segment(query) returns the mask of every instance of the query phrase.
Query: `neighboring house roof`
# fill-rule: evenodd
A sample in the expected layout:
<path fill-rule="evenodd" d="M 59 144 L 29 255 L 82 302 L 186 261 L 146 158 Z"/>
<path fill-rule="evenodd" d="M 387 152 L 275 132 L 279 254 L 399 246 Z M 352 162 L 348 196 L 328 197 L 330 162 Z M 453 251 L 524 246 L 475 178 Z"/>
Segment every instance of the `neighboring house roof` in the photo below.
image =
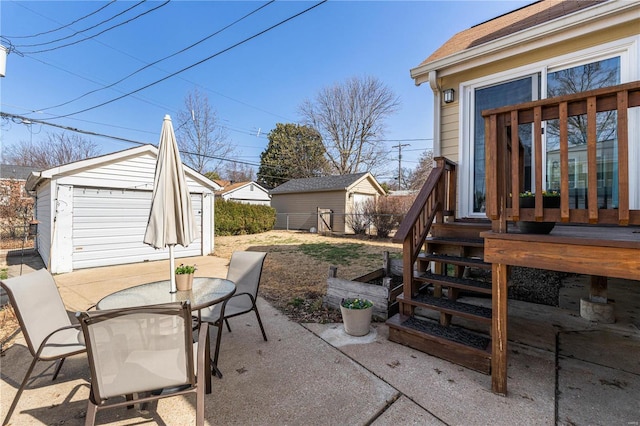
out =
<path fill-rule="evenodd" d="M 371 174 L 367 172 L 343 175 L 309 178 L 293 179 L 271 190 L 271 194 L 298 193 L 343 190 L 347 190 L 362 180 L 370 177 L 374 185 L 379 192 L 384 193 L 382 188 Z"/>
<path fill-rule="evenodd" d="M 213 182 L 217 184 L 220 188 L 224 188 L 232 184 L 232 182 L 227 180 L 218 179 L 214 179 Z"/>
<path fill-rule="evenodd" d="M 521 31 L 592 6 L 608 0 L 574 1 L 542 0 L 474 26 L 455 35 L 426 59 L 422 64 L 428 63 L 462 51 Z"/>
<path fill-rule="evenodd" d="M 31 173 L 37 170 L 36 168 L 29 166 L 22 166 L 14 165 L 0 164 L 0 179 L 8 179 L 27 180 Z"/>
<path fill-rule="evenodd" d="M 134 157 L 147 154 L 157 157 L 158 153 L 158 149 L 151 144 L 144 145 L 120 151 L 90 158 L 66 164 L 41 171 L 35 171 L 30 174 L 28 178 L 25 186 L 27 190 L 33 190 L 43 181 L 59 175 L 69 174 L 83 170 Z M 184 172 L 200 184 L 215 191 L 220 189 L 219 185 L 192 169 L 184 164 Z"/>

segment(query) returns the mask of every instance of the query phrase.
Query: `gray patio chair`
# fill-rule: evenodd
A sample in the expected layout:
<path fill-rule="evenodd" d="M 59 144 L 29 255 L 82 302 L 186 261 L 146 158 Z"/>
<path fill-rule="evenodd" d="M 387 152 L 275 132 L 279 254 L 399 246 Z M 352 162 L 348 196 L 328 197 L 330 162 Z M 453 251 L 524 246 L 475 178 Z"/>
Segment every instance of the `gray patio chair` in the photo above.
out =
<path fill-rule="evenodd" d="M 91 376 L 91 387 L 85 425 L 93 425 L 98 411 L 105 409 L 128 406 L 138 403 L 144 403 L 162 398 L 192 393 L 196 393 L 196 425 L 204 425 L 204 393 L 209 393 L 211 380 L 208 329 L 208 324 L 200 328 L 197 343 L 193 343 L 192 319 L 189 301 L 158 305 L 151 305 L 111 310 L 77 313 L 86 343 Z"/>
<path fill-rule="evenodd" d="M 222 322 L 225 322 L 229 333 L 231 329 L 227 319 L 254 311 L 256 315 L 264 340 L 268 340 L 256 304 L 256 299 L 264 261 L 267 253 L 246 251 L 236 251 L 232 255 L 227 274 L 227 278 L 235 283 L 237 292 L 229 299 L 212 307 L 199 310 L 199 321 L 209 323 L 217 327 L 217 336 L 212 369 L 221 378 L 222 374 L 217 367 L 222 333 Z"/>
<path fill-rule="evenodd" d="M 17 277 L 7 279 L 0 281 L 0 285 L 6 292 L 13 307 L 26 342 L 33 359 L 5 417 L 3 425 L 8 423 L 16 407 L 20 397 L 32 373 L 37 361 L 58 361 L 52 380 L 56 379 L 66 357 L 85 352 L 85 347 L 79 340 L 79 324 L 73 325 L 67 313 L 54 279 L 45 268 L 34 272 Z"/>

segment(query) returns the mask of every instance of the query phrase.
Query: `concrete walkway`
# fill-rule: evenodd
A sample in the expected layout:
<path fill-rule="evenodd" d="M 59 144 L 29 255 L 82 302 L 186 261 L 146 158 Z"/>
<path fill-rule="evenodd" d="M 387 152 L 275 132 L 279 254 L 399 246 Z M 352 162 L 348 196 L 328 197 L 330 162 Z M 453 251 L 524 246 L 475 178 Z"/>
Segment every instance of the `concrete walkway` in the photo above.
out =
<path fill-rule="evenodd" d="M 206 396 L 206 417 L 210 425 L 266 425 L 277 424 L 300 425 L 402 425 L 409 424 L 432 425 L 640 425 L 640 310 L 638 282 L 618 281 L 610 283 L 610 297 L 616 300 L 617 324 L 600 325 L 583 320 L 574 310 L 510 301 L 509 370 L 508 397 L 500 397 L 490 392 L 490 377 L 388 341 L 386 325 L 377 323 L 368 336 L 353 338 L 344 333 L 341 324 L 297 324 L 260 299 L 259 306 L 269 341 L 264 343 L 254 316 L 246 315 L 231 320 L 232 334 L 224 330 L 219 365 L 225 376 L 221 379 L 213 378 L 213 393 Z M 14 425 L 49 424 L 82 425 L 85 415 L 89 375 L 85 357 L 77 356 L 66 361 L 58 380 L 51 386 L 52 365 L 43 362 L 36 368 L 40 376 L 25 390 L 12 421 Z M 137 284 L 167 278 L 167 261 L 83 270 L 55 277 L 70 312 L 85 309 L 113 291 Z M 194 399 L 178 397 L 162 400 L 144 413 L 133 410 L 110 410 L 98 414 L 98 424 L 144 424 L 177 425 L 193 424 Z M 31 359 L 20 336 L 1 359 L 0 399 L 3 418 Z M 227 261 L 216 257 L 199 257 L 182 261 L 198 264 L 200 276 L 222 276 L 226 274 Z M 576 295 L 564 294 L 562 299 L 569 305 L 584 289 L 578 279 L 566 288 Z M 10 265 L 10 274 L 14 273 L 16 265 Z"/>

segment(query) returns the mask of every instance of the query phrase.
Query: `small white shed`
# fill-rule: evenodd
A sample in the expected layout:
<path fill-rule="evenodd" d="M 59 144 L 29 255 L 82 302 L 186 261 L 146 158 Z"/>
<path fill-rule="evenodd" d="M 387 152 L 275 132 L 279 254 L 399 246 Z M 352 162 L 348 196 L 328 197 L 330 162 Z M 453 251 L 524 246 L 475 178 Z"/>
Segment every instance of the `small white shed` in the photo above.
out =
<path fill-rule="evenodd" d="M 157 250 L 143 243 L 151 202 L 156 161 L 158 150 L 152 144 L 138 147 L 76 162 L 33 173 L 27 180 L 25 187 L 29 191 L 35 192 L 35 213 L 38 221 L 37 250 L 51 273 L 71 272 L 76 269 L 165 259 L 169 256 L 168 249 Z M 191 199 L 200 236 L 187 247 L 176 246 L 175 257 L 207 255 L 213 252 L 214 192 L 220 187 L 202 175 L 185 166 L 185 175 L 191 194 Z"/>

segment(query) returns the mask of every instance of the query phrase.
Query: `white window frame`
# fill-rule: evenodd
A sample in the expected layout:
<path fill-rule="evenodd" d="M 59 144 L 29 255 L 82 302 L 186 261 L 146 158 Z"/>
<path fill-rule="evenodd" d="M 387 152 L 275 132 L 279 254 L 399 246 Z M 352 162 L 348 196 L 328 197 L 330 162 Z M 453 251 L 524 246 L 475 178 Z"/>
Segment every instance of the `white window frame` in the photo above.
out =
<path fill-rule="evenodd" d="M 640 36 L 633 36 L 611 42 L 490 75 L 460 83 L 458 89 L 460 94 L 459 111 L 460 122 L 459 129 L 459 178 L 458 195 L 459 217 L 486 218 L 486 213 L 473 213 L 473 167 L 474 161 L 473 144 L 474 127 L 473 112 L 475 90 L 526 77 L 540 72 L 541 84 L 541 97 L 546 98 L 546 73 L 618 56 L 620 56 L 620 82 L 624 83 L 640 79 L 640 67 L 637 62 L 640 57 Z M 640 182 L 640 115 L 639 108 L 629 109 L 629 179 L 631 184 L 629 196 L 630 208 L 635 209 L 640 208 L 640 185 L 633 183 Z M 543 137 L 543 144 L 547 143 Z"/>

